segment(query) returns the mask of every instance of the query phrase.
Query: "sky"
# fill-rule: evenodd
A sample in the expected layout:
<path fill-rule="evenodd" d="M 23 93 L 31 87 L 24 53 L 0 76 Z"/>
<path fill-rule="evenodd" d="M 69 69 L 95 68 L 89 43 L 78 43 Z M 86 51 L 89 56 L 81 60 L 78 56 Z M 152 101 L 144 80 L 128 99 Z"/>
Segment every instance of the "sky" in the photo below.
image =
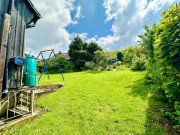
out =
<path fill-rule="evenodd" d="M 173 4 L 174 5 L 180 1 L 178 0 L 31 0 L 37 10 L 41 13 L 42 17 L 38 22 L 36 27 L 27 30 L 26 35 L 26 53 L 32 52 L 35 56 L 41 50 L 50 49 L 54 49 L 58 52 L 67 52 L 70 44 L 74 37 L 78 35 L 86 42 L 96 42 L 106 51 L 110 51 L 122 49 L 127 48 L 125 47 L 136 45 L 138 40 L 138 35 L 143 34 L 144 30 L 143 25 L 149 25 L 151 26 L 155 23 L 159 23 L 161 18 L 161 13 L 168 7 Z"/>

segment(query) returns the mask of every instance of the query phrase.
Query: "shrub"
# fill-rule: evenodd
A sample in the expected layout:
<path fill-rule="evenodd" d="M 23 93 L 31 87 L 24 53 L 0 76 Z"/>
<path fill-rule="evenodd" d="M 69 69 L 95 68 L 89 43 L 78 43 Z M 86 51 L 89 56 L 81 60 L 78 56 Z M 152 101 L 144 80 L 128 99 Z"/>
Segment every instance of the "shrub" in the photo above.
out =
<path fill-rule="evenodd" d="M 129 47 L 123 51 L 123 55 L 124 53 L 123 58 L 123 63 L 129 65 L 129 67 L 132 63 L 133 58 L 136 56 L 136 52 L 135 47 Z"/>
<path fill-rule="evenodd" d="M 147 61 L 145 56 L 140 56 L 142 57 L 137 57 L 133 58 L 132 64 L 131 67 L 132 70 L 137 70 L 135 71 L 141 70 L 145 70 L 146 69 L 146 65 Z"/>
<path fill-rule="evenodd" d="M 75 70 L 80 71 L 84 69 L 85 63 L 88 61 L 89 62 L 93 61 L 95 55 L 94 54 L 97 50 L 101 50 L 102 51 L 101 47 L 96 43 L 92 43 L 94 42 L 87 44 L 89 43 L 84 42 L 81 38 L 77 36 L 77 37 L 74 38 L 69 47 L 69 51 L 67 52 L 69 52 L 70 60 L 73 62 Z"/>
<path fill-rule="evenodd" d="M 118 61 L 122 61 L 123 59 L 123 53 L 121 52 L 119 52 L 118 51 L 117 56 Z"/>
<path fill-rule="evenodd" d="M 74 66 L 72 62 L 68 60 L 67 60 L 62 56 L 58 56 L 58 62 L 60 65 L 60 69 L 61 67 L 62 72 L 72 72 L 74 70 Z M 48 71 L 48 73 L 59 73 L 59 69 L 57 63 L 57 62 L 53 56 L 48 63 L 47 69 Z M 43 69 L 44 67 L 44 62 L 41 60 L 37 62 L 37 66 L 40 73 Z"/>
<path fill-rule="evenodd" d="M 94 70 L 95 68 L 95 63 L 93 62 L 86 62 L 84 68 L 85 69 Z"/>
<path fill-rule="evenodd" d="M 113 64 L 117 67 L 118 67 L 122 65 L 122 63 L 123 62 L 119 61 Z"/>
<path fill-rule="evenodd" d="M 105 70 L 107 68 L 108 64 L 108 62 L 111 58 L 111 56 L 107 53 L 103 51 L 99 51 L 99 50 L 95 52 L 95 56 L 94 59 L 96 66 L 96 68 L 100 68 L 101 66 L 101 70 Z"/>
<path fill-rule="evenodd" d="M 108 71 L 112 71 L 114 69 L 113 65 L 108 65 L 106 69 Z"/>
<path fill-rule="evenodd" d="M 174 123 L 173 123 L 175 128 L 180 129 L 180 50 L 179 46 L 180 38 L 179 40 L 180 30 L 180 24 L 179 26 L 180 18 L 179 16 L 180 12 L 180 3 L 175 7 L 176 6 L 171 6 L 166 10 L 162 13 L 162 19 L 160 23 L 161 24 L 156 25 L 156 24 L 151 28 L 150 29 L 147 25 L 145 28 L 146 31 L 144 35 L 139 37 L 142 39 L 142 44 L 146 49 L 148 53 L 148 71 L 147 82 L 150 82 L 156 89 L 158 91 L 165 97 L 169 104 L 169 110 L 165 113 L 169 116 L 168 117 L 172 119 Z"/>

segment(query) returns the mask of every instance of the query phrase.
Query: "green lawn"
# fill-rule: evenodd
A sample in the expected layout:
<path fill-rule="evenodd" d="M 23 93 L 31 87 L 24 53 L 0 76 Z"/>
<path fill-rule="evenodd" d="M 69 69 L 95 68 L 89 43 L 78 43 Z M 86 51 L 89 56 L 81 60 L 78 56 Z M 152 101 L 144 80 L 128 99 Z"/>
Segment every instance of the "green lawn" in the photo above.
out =
<path fill-rule="evenodd" d="M 96 72 L 88 71 L 84 72 L 74 73 L 65 74 L 65 86 L 60 90 L 50 94 L 43 96 L 36 101 L 39 106 L 42 106 L 50 110 L 50 111 L 39 117 L 19 124 L 1 133 L 5 135 L 11 134 L 24 135 L 107 135 L 145 135 L 164 135 L 166 134 L 163 128 L 162 129 L 154 119 L 158 119 L 160 117 L 157 113 L 153 112 L 152 107 L 161 105 L 160 101 L 156 101 L 151 95 L 144 84 L 143 81 L 144 72 L 133 72 L 129 70 L 122 70 L 120 71 Z M 51 79 L 49 82 L 45 75 L 42 84 L 47 84 L 58 83 L 59 75 L 51 75 Z"/>

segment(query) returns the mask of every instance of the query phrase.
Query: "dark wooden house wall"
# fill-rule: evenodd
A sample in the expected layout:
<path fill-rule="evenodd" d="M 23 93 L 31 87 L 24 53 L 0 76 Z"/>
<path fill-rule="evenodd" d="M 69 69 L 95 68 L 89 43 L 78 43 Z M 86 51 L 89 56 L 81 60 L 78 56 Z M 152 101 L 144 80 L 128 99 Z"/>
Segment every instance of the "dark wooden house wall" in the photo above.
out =
<path fill-rule="evenodd" d="M 4 15 L 7 11 L 9 2 L 9 0 L 0 0 L 0 37 L 1 37 L 2 27 L 3 23 Z M 0 39 L 1 39 L 2 38 L 0 38 Z"/>
<path fill-rule="evenodd" d="M 13 1 L 12 6 L 10 24 L 10 32 L 8 40 L 8 45 L 7 54 L 9 53 L 9 58 L 13 58 L 19 56 L 23 57 L 24 56 L 25 44 L 25 35 L 26 25 L 33 20 L 36 16 L 35 11 L 34 11 L 29 3 L 29 0 L 12 0 Z M 9 78 L 8 80 L 9 84 L 9 88 L 16 88 L 21 86 L 22 78 L 22 68 L 16 67 L 13 63 L 9 63 L 8 68 L 9 66 Z M 9 2 L 10 0 L 0 0 L 0 14 L 4 15 L 3 14 L 8 11 L 7 10 L 9 6 Z M 3 18 L 0 18 L 0 27 L 1 29 L 2 22 Z M 2 30 L 0 29 L 0 33 Z M 6 55 L 7 58 L 8 55 Z"/>
<path fill-rule="evenodd" d="M 8 36 L 9 25 L 10 21 L 9 19 L 10 17 L 6 14 L 5 16 L 5 14 L 7 11 L 7 9 L 9 1 L 7 0 L 0 0 L 0 97 L 1 95 L 1 94 L 3 86 L 4 71 L 5 65 L 6 52 Z M 8 21 L 7 19 L 8 17 Z"/>

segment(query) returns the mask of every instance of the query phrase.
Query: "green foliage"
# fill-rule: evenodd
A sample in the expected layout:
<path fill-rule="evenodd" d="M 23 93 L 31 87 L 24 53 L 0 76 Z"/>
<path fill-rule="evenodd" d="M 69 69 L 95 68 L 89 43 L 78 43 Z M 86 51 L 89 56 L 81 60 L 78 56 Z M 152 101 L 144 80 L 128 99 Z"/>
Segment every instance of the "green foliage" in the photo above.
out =
<path fill-rule="evenodd" d="M 147 60 L 146 54 L 147 56 L 147 53 L 144 47 L 141 45 L 142 46 L 130 47 L 129 47 L 124 50 L 123 51 L 123 63 L 128 66 L 132 68 L 130 69 L 137 70 L 145 70 L 146 68 L 147 61 L 146 58 Z"/>
<path fill-rule="evenodd" d="M 99 70 L 105 70 L 108 66 L 108 61 L 112 58 L 110 54 L 103 51 L 98 50 L 98 51 L 95 52 L 95 57 L 94 58 L 96 66 L 96 69 Z"/>
<path fill-rule="evenodd" d="M 147 60 L 145 55 L 141 55 L 143 56 L 133 58 L 133 61 L 131 67 L 132 70 L 137 70 L 135 71 L 141 70 L 145 70 L 146 68 L 146 66 Z"/>
<path fill-rule="evenodd" d="M 113 59 L 117 59 L 117 53 L 121 51 L 117 50 L 115 51 L 110 51 L 105 53 L 108 53 L 112 58 Z"/>
<path fill-rule="evenodd" d="M 74 52 L 75 54 L 76 51 L 83 50 L 85 45 L 81 38 L 77 36 L 78 37 L 75 37 L 73 41 L 71 43 L 69 47 L 69 55 L 72 56 Z"/>
<path fill-rule="evenodd" d="M 142 39 L 141 45 L 147 50 L 148 54 L 148 72 L 147 76 L 148 82 L 150 82 L 154 85 L 155 85 L 158 90 L 163 93 L 163 94 L 167 99 L 169 103 L 171 109 L 165 114 L 167 114 L 174 120 L 174 124 L 176 128 L 180 127 L 179 115 L 180 93 L 180 45 L 179 47 L 180 39 L 180 5 L 179 3 L 177 7 L 171 6 L 166 10 L 162 13 L 162 19 L 159 25 L 155 25 L 151 28 L 150 28 L 146 26 L 145 29 L 146 31 L 144 35 L 139 37 Z"/>
<path fill-rule="evenodd" d="M 121 63 L 123 62 L 119 61 L 113 64 L 117 67 L 119 67 L 123 64 Z"/>
<path fill-rule="evenodd" d="M 106 67 L 106 71 L 111 71 L 115 68 L 114 67 L 113 65 L 109 65 Z"/>
<path fill-rule="evenodd" d="M 123 52 L 118 50 L 114 51 L 106 52 L 99 50 L 100 51 L 96 51 L 95 54 L 94 60 L 95 64 L 94 70 L 98 70 L 101 71 L 106 70 L 110 71 L 116 69 L 118 69 L 123 64 L 122 61 L 118 61 L 114 63 L 111 63 L 110 65 L 110 60 L 117 60 L 117 55 L 119 52 Z"/>
<path fill-rule="evenodd" d="M 115 57 L 115 60 L 117 56 L 117 52 L 104 52 L 100 46 L 96 43 L 92 42 L 88 44 L 88 43 L 83 42 L 83 41 L 80 37 L 76 37 L 71 43 L 69 49 L 69 53 L 70 59 L 74 65 L 75 69 L 76 70 L 78 71 L 86 69 L 97 70 L 106 70 L 108 66 L 108 61 Z"/>
<path fill-rule="evenodd" d="M 119 61 L 123 61 L 123 53 L 122 52 L 118 52 L 117 55 L 118 62 Z"/>
<path fill-rule="evenodd" d="M 89 61 L 85 62 L 85 64 L 84 69 L 93 70 L 94 70 L 95 66 L 95 63 L 93 62 L 87 62 Z"/>
<path fill-rule="evenodd" d="M 88 45 L 84 43 L 80 37 L 75 37 L 73 41 L 71 43 L 69 47 L 69 53 L 70 59 L 73 63 L 75 67 L 76 70 L 82 70 L 80 69 L 84 66 L 85 62 L 85 59 L 82 57 L 85 55 L 87 59 L 87 53 L 88 52 L 84 51 L 84 48 L 88 47 L 86 46 Z"/>
<path fill-rule="evenodd" d="M 158 48 L 158 52 L 161 57 L 162 63 L 163 64 L 168 65 L 172 67 L 178 69 L 176 70 L 180 70 L 180 62 L 179 64 L 180 58 L 180 15 L 180 10 L 179 10 L 175 7 L 172 6 L 166 10 L 162 15 L 163 18 L 159 26 L 161 32 L 159 37 L 158 40 L 158 44 L 157 42 Z M 180 8 L 180 3 L 179 6 L 178 8 Z"/>
<path fill-rule="evenodd" d="M 94 53 L 98 50 L 102 51 L 102 48 L 100 46 L 99 47 L 97 43 L 92 42 L 88 44 L 87 48 L 87 52 L 88 52 L 93 55 L 94 55 Z"/>
<path fill-rule="evenodd" d="M 72 72 L 74 68 L 74 66 L 72 62 L 68 60 L 67 60 L 62 56 L 61 55 L 57 57 L 58 61 L 58 63 L 59 63 L 62 70 L 62 72 Z M 59 68 L 58 68 L 56 59 L 53 57 L 52 57 L 49 62 L 47 68 L 49 73 L 59 73 Z M 37 65 L 40 73 L 43 69 L 44 67 L 44 62 L 41 60 L 37 62 Z"/>
<path fill-rule="evenodd" d="M 154 46 L 153 46 L 155 41 L 155 37 L 156 29 L 155 31 L 156 25 L 154 25 L 152 30 L 148 27 L 150 26 L 144 26 L 144 28 L 146 32 L 143 36 L 138 36 L 141 38 L 142 42 L 140 42 L 141 47 L 145 48 L 147 50 L 149 61 L 153 59 L 154 59 Z M 153 62 L 154 61 L 151 61 L 151 65 Z"/>
<path fill-rule="evenodd" d="M 133 58 L 136 56 L 136 52 L 135 47 L 129 47 L 124 50 L 123 51 L 124 56 L 123 57 L 123 63 L 128 64 L 130 66 L 132 63 Z"/>
<path fill-rule="evenodd" d="M 94 59 L 95 51 L 99 50 L 103 50 L 95 43 L 84 43 L 82 39 L 80 37 L 76 37 L 71 43 L 69 47 L 69 53 L 70 59 L 73 63 L 76 71 L 77 69 L 78 71 L 82 70 L 86 68 L 85 66 L 86 62 L 92 62 Z"/>
<path fill-rule="evenodd" d="M 42 70 L 44 66 L 44 62 L 42 60 L 38 60 L 40 61 L 37 61 L 37 66 L 39 70 Z"/>

